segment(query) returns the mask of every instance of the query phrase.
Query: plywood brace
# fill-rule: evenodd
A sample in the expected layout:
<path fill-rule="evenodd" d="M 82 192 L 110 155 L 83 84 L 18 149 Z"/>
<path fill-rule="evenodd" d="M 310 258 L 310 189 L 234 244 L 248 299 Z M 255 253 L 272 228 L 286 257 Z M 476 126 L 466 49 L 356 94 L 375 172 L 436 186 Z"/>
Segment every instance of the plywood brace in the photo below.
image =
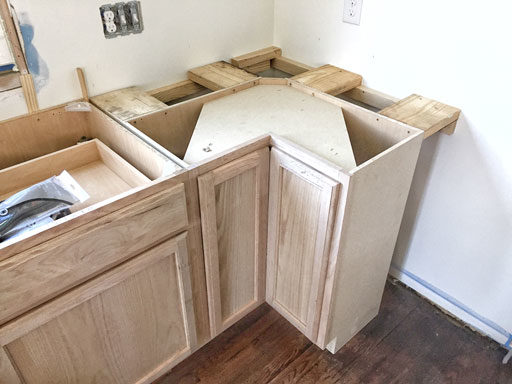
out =
<path fill-rule="evenodd" d="M 257 76 L 223 61 L 219 61 L 214 63 L 192 69 L 188 71 L 188 78 L 193 81 L 211 90 L 215 91 L 237 85 L 244 82 L 257 78 Z"/>

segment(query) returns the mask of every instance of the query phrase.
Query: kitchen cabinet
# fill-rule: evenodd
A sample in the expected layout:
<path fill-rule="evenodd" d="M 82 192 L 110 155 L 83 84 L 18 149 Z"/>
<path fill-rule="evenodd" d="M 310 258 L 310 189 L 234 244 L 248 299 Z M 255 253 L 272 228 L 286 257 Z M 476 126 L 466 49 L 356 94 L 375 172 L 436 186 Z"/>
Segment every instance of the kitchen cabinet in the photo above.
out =
<path fill-rule="evenodd" d="M 0 371 L 6 372 L 1 383 L 9 377 L 10 382 L 39 383 L 81 383 L 92 382 L 115 383 L 144 383 L 156 378 L 192 352 L 196 345 L 195 324 L 186 240 L 186 234 L 182 234 L 157 246 L 135 258 L 97 277 L 17 319 L 0 329 L 1 358 Z"/>
<path fill-rule="evenodd" d="M 232 161 L 198 177 L 204 250 L 208 295 L 211 335 L 215 336 L 233 324 L 262 303 L 265 298 L 265 276 L 268 182 L 269 152 L 268 147 L 259 150 Z"/>
<path fill-rule="evenodd" d="M 267 279 L 267 302 L 285 317 L 309 338 L 315 342 L 320 316 L 323 290 L 335 215 L 341 184 L 337 182 L 277 149 L 272 149 L 270 167 L 270 192 L 268 238 Z"/>

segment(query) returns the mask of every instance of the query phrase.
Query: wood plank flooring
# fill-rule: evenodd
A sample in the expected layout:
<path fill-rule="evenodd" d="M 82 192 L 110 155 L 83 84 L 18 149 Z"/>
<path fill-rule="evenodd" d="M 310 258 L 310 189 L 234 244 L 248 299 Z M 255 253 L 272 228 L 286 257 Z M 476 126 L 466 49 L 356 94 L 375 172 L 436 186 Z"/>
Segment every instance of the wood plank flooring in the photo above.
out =
<path fill-rule="evenodd" d="M 295 383 L 427 383 L 431 384 L 444 383 L 488 383 L 499 384 L 512 383 L 512 364 L 502 365 L 501 360 L 505 353 L 497 344 L 467 329 L 460 327 L 433 306 L 403 286 L 388 282 L 379 315 L 335 355 L 322 351 L 314 345 L 268 305 L 264 304 L 180 364 L 155 383 L 162 384 L 221 383 L 270 383 L 274 384 Z"/>

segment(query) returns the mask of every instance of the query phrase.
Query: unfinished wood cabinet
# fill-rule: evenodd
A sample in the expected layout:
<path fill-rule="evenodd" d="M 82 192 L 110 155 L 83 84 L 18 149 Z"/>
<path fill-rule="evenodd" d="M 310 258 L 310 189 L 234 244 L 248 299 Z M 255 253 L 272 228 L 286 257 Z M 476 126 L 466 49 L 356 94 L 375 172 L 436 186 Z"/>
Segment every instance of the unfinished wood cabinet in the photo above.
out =
<path fill-rule="evenodd" d="M 336 204 L 341 187 L 340 183 L 335 181 L 277 149 L 271 149 L 270 175 L 267 280 L 267 301 L 310 339 L 316 341 L 326 271 L 333 225 L 336 212 Z"/>
<path fill-rule="evenodd" d="M 196 339 L 189 268 L 186 241 L 186 233 L 166 242 L 19 318 L 0 329 L 0 370 L 2 383 L 144 383 L 155 379 L 190 354 L 196 345 Z"/>
<path fill-rule="evenodd" d="M 263 302 L 265 298 L 265 272 L 269 152 L 268 148 L 264 148 L 226 164 L 198 177 L 204 250 L 210 319 L 211 337 L 215 336 L 240 319 Z"/>

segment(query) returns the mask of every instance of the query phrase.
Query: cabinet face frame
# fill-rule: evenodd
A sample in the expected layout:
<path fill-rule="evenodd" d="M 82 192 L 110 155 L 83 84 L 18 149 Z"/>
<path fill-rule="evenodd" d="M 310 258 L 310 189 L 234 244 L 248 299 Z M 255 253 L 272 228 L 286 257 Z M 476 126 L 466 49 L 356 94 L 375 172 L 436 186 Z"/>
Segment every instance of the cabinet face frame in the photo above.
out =
<path fill-rule="evenodd" d="M 0 376 L 7 384 L 24 382 L 23 373 L 16 364 L 16 360 L 9 351 L 9 344 L 14 342 L 26 336 L 31 332 L 87 302 L 103 293 L 119 286 L 129 279 L 167 259 L 171 259 L 171 265 L 175 265 L 176 282 L 179 288 L 180 311 L 183 319 L 182 325 L 184 333 L 185 347 L 178 351 L 171 354 L 163 361 L 155 361 L 153 366 L 149 372 L 145 372 L 134 382 L 139 383 L 147 383 L 157 378 L 192 353 L 197 346 L 197 342 L 194 311 L 187 250 L 187 234 L 183 233 L 168 241 L 161 244 L 141 255 L 98 277 L 13 321 L 0 328 Z"/>
<path fill-rule="evenodd" d="M 198 177 L 201 215 L 201 222 L 203 233 L 203 241 L 211 334 L 212 338 L 226 329 L 264 302 L 265 298 L 265 279 L 267 235 L 268 185 L 269 157 L 269 148 L 265 147 L 219 167 Z M 222 304 L 219 257 L 219 242 L 217 224 L 216 199 L 216 186 L 224 183 L 245 173 L 254 170 L 255 174 L 254 194 L 255 198 L 254 205 L 254 231 L 253 238 L 249 237 L 248 241 L 254 241 L 254 279 L 252 300 L 245 304 L 237 311 L 224 318 L 222 314 Z"/>
<path fill-rule="evenodd" d="M 335 220 L 337 203 L 341 189 L 341 184 L 315 170 L 277 149 L 272 147 L 270 166 L 269 200 L 268 248 L 266 298 L 268 303 L 311 340 L 316 343 L 320 318 L 327 268 L 330 252 L 332 233 Z M 295 177 L 299 178 L 320 190 L 320 210 L 318 214 L 317 229 L 315 235 L 315 245 L 313 259 L 313 268 L 311 272 L 311 289 L 307 309 L 307 318 L 305 322 L 300 321 L 297 315 L 292 313 L 280 303 L 277 294 L 277 286 L 280 245 L 280 236 L 282 223 L 281 216 L 283 177 L 283 171 L 288 171 Z"/>

